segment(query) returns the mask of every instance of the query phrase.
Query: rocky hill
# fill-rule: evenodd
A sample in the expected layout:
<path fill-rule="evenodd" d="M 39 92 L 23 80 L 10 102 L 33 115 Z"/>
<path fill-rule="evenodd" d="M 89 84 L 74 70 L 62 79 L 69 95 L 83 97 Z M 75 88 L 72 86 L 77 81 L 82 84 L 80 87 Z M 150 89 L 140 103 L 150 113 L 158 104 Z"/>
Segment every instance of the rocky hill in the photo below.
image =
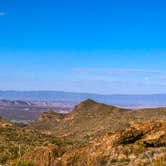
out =
<path fill-rule="evenodd" d="M 39 166 L 37 165 L 46 166 L 44 165 L 51 166 L 57 166 L 55 165 L 64 166 L 74 166 L 72 165 L 81 166 L 102 166 L 106 165 L 111 166 L 145 166 L 143 165 L 150 166 L 165 166 L 166 162 L 166 121 L 158 121 L 154 122 L 131 123 L 129 127 L 122 131 L 118 132 L 110 133 L 106 133 L 100 136 L 82 147 L 78 148 L 74 148 L 67 151 L 58 158 L 55 154 L 59 151 L 56 147 L 52 145 L 39 147 L 35 148 L 34 150 L 24 154 L 21 160 L 27 160 L 34 164 L 34 166 Z"/>
<path fill-rule="evenodd" d="M 0 165 L 7 166 L 15 166 L 15 164 L 14 163 L 21 159 L 22 155 L 36 148 L 36 147 L 47 146 L 52 146 L 58 148 L 57 155 L 61 155 L 70 147 L 72 143 L 66 141 L 58 138 L 55 136 L 51 135 L 47 133 L 43 133 L 35 129 L 31 129 L 26 127 L 21 127 L 12 123 L 11 123 L 6 120 L 2 118 L 0 118 Z"/>
<path fill-rule="evenodd" d="M 80 140 L 84 139 L 89 141 L 91 139 L 104 132 L 112 130 L 119 130 L 124 128 L 128 126 L 128 124 L 124 119 L 123 115 L 130 116 L 128 112 L 131 110 L 129 110 L 121 109 L 116 107 L 110 106 L 104 104 L 98 103 L 92 100 L 88 99 L 76 106 L 73 110 L 73 111 L 66 115 L 64 119 L 56 126 L 55 125 L 54 133 L 59 136 L 73 139 Z"/>
<path fill-rule="evenodd" d="M 58 113 L 50 110 L 51 111 L 41 113 L 41 114 L 36 122 L 34 124 L 33 123 L 31 127 L 32 127 L 39 130 L 50 130 L 50 131 L 54 129 L 56 125 L 57 126 L 60 122 L 60 120 L 61 122 L 63 118 L 64 120 L 65 114 Z"/>
<path fill-rule="evenodd" d="M 158 159 L 164 166 L 166 163 L 166 146 L 165 148 L 166 142 L 166 120 L 161 122 L 154 122 L 134 123 L 130 125 L 130 127 L 121 132 L 109 133 L 103 135 L 90 143 L 86 146 L 82 148 L 73 150 L 73 151 L 65 153 L 62 157 L 60 161 L 61 165 L 71 165 L 73 164 L 81 166 L 94 165 L 124 165 L 122 166 L 129 165 L 137 166 L 144 165 L 153 165 L 153 163 L 157 163 L 157 161 L 159 165 Z"/>
<path fill-rule="evenodd" d="M 137 110 L 125 109 L 115 107 L 96 102 L 92 100 L 88 99 L 76 106 L 73 111 L 67 114 L 61 114 L 50 111 L 42 113 L 39 118 L 35 123 L 25 127 L 21 127 L 11 123 L 1 118 L 0 121 L 0 163 L 4 165 L 19 166 L 63 166 L 97 166 L 146 166 L 166 166 L 166 108 L 146 109 Z"/>
<path fill-rule="evenodd" d="M 55 119 L 55 121 L 57 121 L 57 117 L 58 115 L 62 118 L 58 119 L 58 123 L 53 121 L 54 117 L 52 120 L 48 120 L 51 127 L 51 131 L 57 136 L 70 139 L 73 140 L 79 140 L 89 141 L 97 136 L 98 136 L 106 132 L 111 132 L 124 130 L 127 126 L 128 127 L 131 122 L 137 122 L 152 121 L 166 119 L 166 108 L 144 109 L 137 110 L 125 109 L 107 105 L 106 104 L 98 103 L 90 99 L 84 101 L 75 107 L 72 112 L 69 113 L 63 116 L 61 114 L 56 114 Z M 41 125 L 42 126 L 46 128 L 46 123 L 40 123 Z M 38 129 L 42 128 L 43 127 L 38 127 Z"/>

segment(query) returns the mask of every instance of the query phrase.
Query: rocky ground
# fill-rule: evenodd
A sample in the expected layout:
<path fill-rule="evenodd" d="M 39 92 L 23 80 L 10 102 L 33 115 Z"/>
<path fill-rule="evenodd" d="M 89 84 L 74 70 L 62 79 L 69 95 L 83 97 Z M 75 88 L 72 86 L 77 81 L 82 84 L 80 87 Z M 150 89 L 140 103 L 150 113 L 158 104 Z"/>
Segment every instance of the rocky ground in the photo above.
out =
<path fill-rule="evenodd" d="M 102 165 L 111 166 L 166 166 L 166 108 L 135 110 L 131 110 L 123 109 L 98 103 L 91 100 L 87 100 L 76 106 L 72 112 L 66 115 L 50 112 L 42 113 L 37 122 L 28 126 L 21 127 L 11 123 L 1 118 L 0 121 L 0 163 L 5 166 L 75 166 L 104 166 Z"/>

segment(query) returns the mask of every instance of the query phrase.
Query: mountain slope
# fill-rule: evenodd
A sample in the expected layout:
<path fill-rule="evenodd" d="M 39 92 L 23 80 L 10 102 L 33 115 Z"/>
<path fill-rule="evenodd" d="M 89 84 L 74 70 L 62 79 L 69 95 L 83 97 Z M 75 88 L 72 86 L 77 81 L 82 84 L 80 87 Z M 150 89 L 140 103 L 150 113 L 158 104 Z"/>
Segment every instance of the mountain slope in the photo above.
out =
<path fill-rule="evenodd" d="M 121 109 L 116 107 L 110 106 L 104 104 L 98 103 L 92 100 L 88 99 L 76 106 L 73 111 L 66 115 L 64 119 L 56 126 L 54 131 L 56 135 L 61 136 L 59 137 L 64 137 L 81 140 L 83 139 L 87 140 L 92 139 L 97 135 L 107 131 L 114 130 L 120 130 L 128 126 L 128 123 L 123 119 L 123 115 L 126 114 L 126 116 L 130 116 L 129 112 L 130 110 Z"/>
<path fill-rule="evenodd" d="M 66 150 L 71 143 L 60 139 L 55 136 L 50 135 L 46 134 L 43 133 L 38 130 L 32 128 L 22 127 L 21 127 L 10 122 L 2 118 L 0 118 L 0 165 L 7 166 L 16 166 L 8 163 L 10 163 L 14 160 L 20 160 L 20 158 L 23 154 L 28 152 L 38 147 L 45 146 L 49 146 L 49 144 L 52 148 L 57 150 L 56 153 L 56 157 L 63 154 Z"/>
<path fill-rule="evenodd" d="M 85 166 L 89 165 L 93 166 L 98 165 L 98 166 L 107 165 L 114 165 L 119 166 L 132 165 L 136 166 L 145 165 L 151 165 L 157 161 L 155 160 L 165 157 L 166 162 L 166 146 L 165 148 L 166 140 L 166 121 L 162 122 L 154 122 L 134 123 L 128 128 L 121 132 L 116 132 L 112 134 L 106 134 L 100 137 L 93 141 L 88 145 L 82 148 L 74 150 L 63 155 L 62 160 L 61 158 L 62 165 L 70 165 L 74 164 L 78 166 Z M 166 163 L 163 161 L 160 166 Z"/>
<path fill-rule="evenodd" d="M 54 154 L 53 156 L 54 149 L 52 146 L 42 147 L 38 148 L 33 151 L 29 152 L 24 155 L 22 159 L 30 161 L 34 163 L 34 166 L 53 166 L 57 165 L 62 166 L 74 166 L 72 165 L 81 166 L 102 166 L 106 165 L 111 166 L 144 166 L 142 165 L 151 166 L 165 166 L 166 162 L 166 146 L 165 148 L 166 140 L 166 121 L 158 121 L 154 122 L 132 123 L 129 127 L 122 131 L 111 133 L 106 133 L 92 141 L 83 147 L 71 149 L 63 154 L 59 159 Z"/>
<path fill-rule="evenodd" d="M 32 126 L 30 127 L 32 127 L 39 130 L 50 130 L 50 131 L 54 129 L 60 122 L 63 118 L 64 120 L 65 114 L 57 113 L 53 111 L 49 110 L 51 111 L 41 113 L 41 114 L 36 122 L 37 123 L 32 124 Z"/>
<path fill-rule="evenodd" d="M 73 111 L 66 115 L 65 115 L 64 119 L 61 120 L 58 125 L 55 125 L 54 132 L 57 136 L 74 139 L 79 140 L 90 140 L 96 137 L 96 135 L 102 134 L 105 132 L 112 132 L 122 130 L 129 126 L 129 123 L 133 121 L 143 122 L 149 120 L 158 120 L 165 119 L 166 117 L 166 108 L 146 109 L 134 110 L 128 109 L 124 109 L 95 102 L 95 101 L 88 99 L 76 106 Z"/>
<path fill-rule="evenodd" d="M 76 106 L 73 111 L 65 115 L 57 113 L 51 111 L 41 114 L 37 122 L 29 126 L 23 127 L 18 126 L 0 118 L 0 164 L 24 162 L 25 160 L 33 164 L 33 166 L 53 166 L 57 165 L 62 166 L 71 166 L 75 165 L 80 166 L 85 166 L 89 165 L 96 166 L 108 165 L 115 166 L 129 166 L 133 165 L 136 166 L 140 164 L 150 166 L 155 166 L 149 164 L 164 163 L 160 166 L 165 166 L 166 156 L 166 108 L 146 109 L 138 110 L 124 109 L 95 102 L 94 100 L 88 99 Z"/>

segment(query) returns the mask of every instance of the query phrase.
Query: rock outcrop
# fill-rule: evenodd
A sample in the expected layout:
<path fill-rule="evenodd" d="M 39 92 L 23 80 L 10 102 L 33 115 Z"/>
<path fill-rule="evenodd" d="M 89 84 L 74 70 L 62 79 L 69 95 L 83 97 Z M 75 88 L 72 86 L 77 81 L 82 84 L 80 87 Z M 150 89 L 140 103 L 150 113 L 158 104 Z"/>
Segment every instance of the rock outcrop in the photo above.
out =
<path fill-rule="evenodd" d="M 56 164 L 63 166 L 71 166 L 75 165 L 80 166 L 90 166 L 88 165 L 94 166 L 98 165 L 99 166 L 107 165 L 124 166 L 131 166 L 150 165 L 156 162 L 161 158 L 165 164 L 165 160 L 163 158 L 166 154 L 166 121 L 158 121 L 156 122 L 132 123 L 129 128 L 125 129 L 124 131 L 112 133 L 107 133 L 92 141 L 88 144 L 81 148 L 74 149 L 66 152 L 60 157 L 56 155 L 58 150 L 55 148 L 52 149 L 48 147 L 39 149 L 34 151 L 29 154 L 24 156 L 23 158 L 34 162 L 35 166 L 54 166 L 56 162 Z M 56 154 L 53 157 L 52 154 Z"/>

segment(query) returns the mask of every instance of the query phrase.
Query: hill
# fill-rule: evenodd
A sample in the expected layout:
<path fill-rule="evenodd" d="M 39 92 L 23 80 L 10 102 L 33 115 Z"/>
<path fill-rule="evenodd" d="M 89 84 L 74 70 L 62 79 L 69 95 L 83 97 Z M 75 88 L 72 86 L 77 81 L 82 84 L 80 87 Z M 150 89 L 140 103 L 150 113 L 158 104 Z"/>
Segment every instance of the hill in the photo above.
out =
<path fill-rule="evenodd" d="M 130 116 L 127 112 L 131 111 L 130 110 L 124 109 L 119 108 L 95 102 L 95 101 L 88 99 L 76 106 L 73 110 L 73 111 L 66 115 L 64 119 L 54 128 L 54 132 L 57 136 L 74 139 L 80 140 L 85 139 L 85 140 L 89 140 L 99 134 L 107 131 L 111 129 L 114 130 L 119 130 L 124 127 L 127 127 L 128 123 L 125 122 L 123 116 L 125 114 Z"/>
<path fill-rule="evenodd" d="M 166 160 L 166 108 L 144 109 L 133 110 L 131 109 L 124 109 L 96 102 L 90 99 L 87 99 L 79 104 L 69 113 L 64 115 L 64 114 L 57 113 L 50 111 L 42 113 L 36 122 L 28 126 L 22 127 L 12 123 L 0 117 L 0 164 L 7 166 L 19 166 L 17 165 L 25 166 L 29 165 L 30 166 L 71 166 L 75 165 L 80 166 L 101 166 L 105 165 L 118 166 L 138 166 L 142 165 L 153 166 L 165 166 Z"/>
<path fill-rule="evenodd" d="M 55 126 L 57 126 L 60 122 L 60 120 L 61 122 L 63 118 L 64 120 L 65 114 L 58 113 L 50 110 L 51 111 L 41 113 L 41 114 L 38 119 L 35 123 L 30 126 L 36 128 L 34 129 L 43 130 L 51 130 L 55 128 Z"/>
<path fill-rule="evenodd" d="M 121 131 L 112 133 L 106 133 L 98 137 L 90 142 L 86 144 L 81 147 L 72 148 L 64 153 L 59 157 L 56 156 L 57 149 L 53 148 L 53 146 L 43 146 L 35 148 L 34 150 L 26 153 L 22 156 L 22 161 L 27 161 L 31 162 L 35 166 L 53 166 L 57 165 L 62 166 L 74 166 L 72 165 L 81 166 L 108 166 L 145 166 L 143 165 L 150 166 L 165 166 L 166 162 L 166 121 L 156 121 L 154 122 L 131 123 L 129 127 Z"/>
<path fill-rule="evenodd" d="M 124 109 L 100 103 L 98 103 L 92 100 L 88 99 L 76 106 L 71 112 L 67 114 L 60 120 L 58 124 L 57 123 L 53 125 L 52 131 L 55 135 L 61 137 L 70 139 L 81 140 L 89 141 L 97 136 L 102 134 L 106 132 L 112 132 L 122 130 L 129 126 L 129 123 L 134 122 L 154 121 L 159 120 L 166 119 L 166 108 L 144 109 L 133 110 L 129 109 Z"/>
<path fill-rule="evenodd" d="M 59 162 L 62 165 L 68 165 L 87 166 L 89 165 L 94 166 L 98 165 L 99 166 L 107 165 L 114 166 L 138 166 L 142 165 L 151 166 L 162 166 L 166 165 L 166 146 L 165 148 L 166 140 L 166 121 L 160 121 L 158 122 L 131 123 L 130 127 L 120 132 L 116 132 L 111 134 L 109 133 L 103 135 L 91 142 L 83 148 L 75 149 L 73 151 L 67 152 L 64 154 Z"/>
<path fill-rule="evenodd" d="M 46 133 L 43 133 L 37 130 L 19 126 L 8 121 L 2 118 L 0 118 L 0 165 L 7 166 L 14 166 L 13 164 L 19 160 L 22 156 L 24 154 L 38 147 L 46 146 L 50 146 L 53 148 L 52 149 L 56 150 L 56 157 L 63 154 L 71 145 L 72 143 L 66 141 L 56 137 L 57 136 L 50 135 Z M 74 143 L 73 146 L 74 148 Z"/>

